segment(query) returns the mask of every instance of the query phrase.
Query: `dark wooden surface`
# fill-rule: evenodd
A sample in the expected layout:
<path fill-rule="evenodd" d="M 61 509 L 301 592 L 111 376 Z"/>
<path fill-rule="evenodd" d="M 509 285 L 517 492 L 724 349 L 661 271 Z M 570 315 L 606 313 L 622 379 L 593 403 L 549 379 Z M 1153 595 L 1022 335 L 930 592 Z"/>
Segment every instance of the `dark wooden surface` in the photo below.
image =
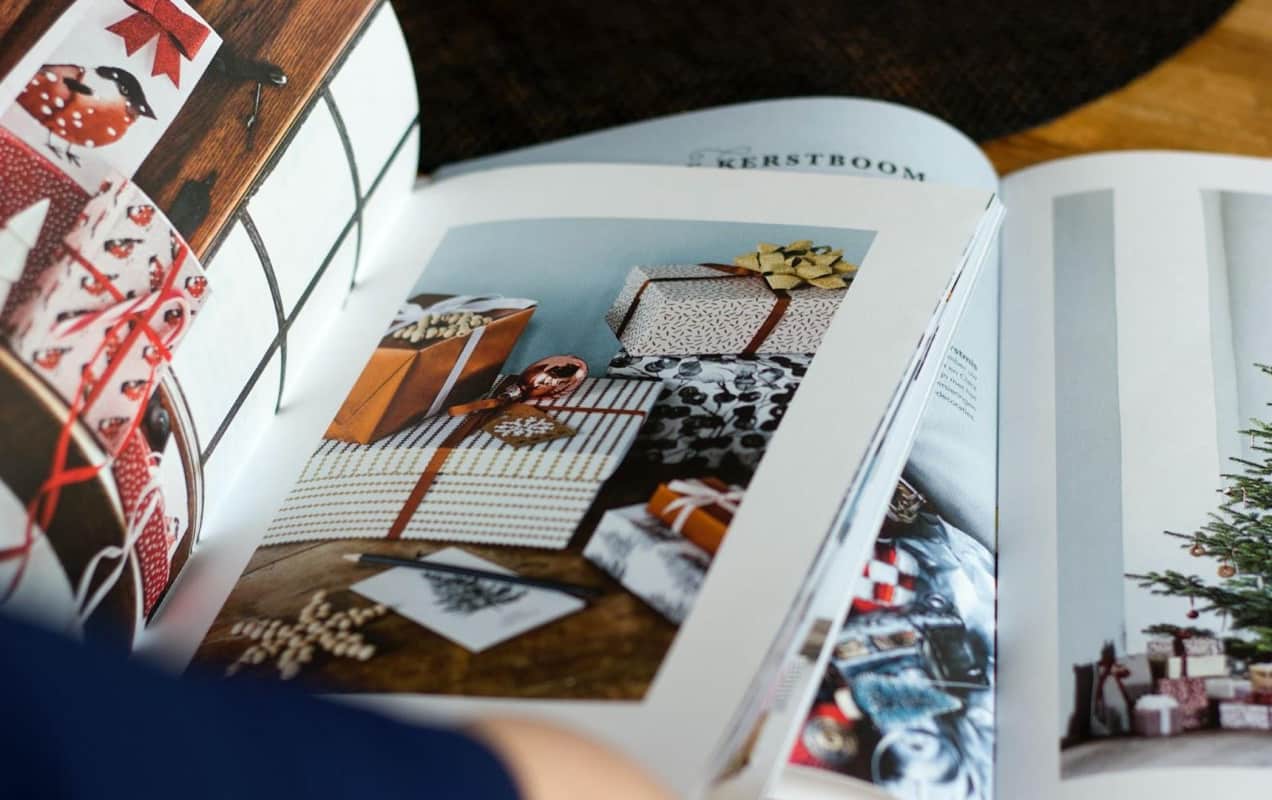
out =
<path fill-rule="evenodd" d="M 236 621 L 262 617 L 294 619 L 316 590 L 327 590 L 334 610 L 372 604 L 347 587 L 379 571 L 342 560 L 342 554 L 368 552 L 411 558 L 453 545 L 526 576 L 549 578 L 603 589 L 604 595 L 578 612 L 474 654 L 404 617 L 392 613 L 368 623 L 363 630 L 366 640 L 379 648 L 376 656 L 363 663 L 320 653 L 296 680 L 311 689 L 329 692 L 382 691 L 509 697 L 638 700 L 646 694 L 678 629 L 584 558 L 582 550 L 605 509 L 645 502 L 659 482 L 689 476 L 676 467 L 653 468 L 630 456 L 604 487 L 567 548 L 559 551 L 528 547 L 482 546 L 425 541 L 348 540 L 260 547 L 194 658 L 194 669 L 223 672 L 251 642 L 231 632 Z M 729 483 L 746 483 L 749 471 L 737 465 L 723 467 L 719 474 Z M 261 666 L 243 674 L 276 679 L 277 669 Z"/>

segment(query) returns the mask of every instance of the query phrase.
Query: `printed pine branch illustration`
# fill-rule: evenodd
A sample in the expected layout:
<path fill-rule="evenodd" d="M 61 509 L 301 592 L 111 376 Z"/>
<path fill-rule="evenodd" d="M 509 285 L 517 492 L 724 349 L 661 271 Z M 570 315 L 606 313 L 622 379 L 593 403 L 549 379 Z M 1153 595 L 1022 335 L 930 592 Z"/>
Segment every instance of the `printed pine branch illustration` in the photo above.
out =
<path fill-rule="evenodd" d="M 467 616 L 486 609 L 513 603 L 523 598 L 528 593 L 525 588 L 469 576 L 425 574 L 423 577 L 427 580 L 439 604 L 446 611 Z"/>
<path fill-rule="evenodd" d="M 1187 575 L 1175 570 L 1154 571 L 1126 576 L 1157 595 L 1185 597 L 1201 605 L 1190 610 L 1188 616 L 1195 619 L 1203 611 L 1216 611 L 1226 615 L 1232 629 L 1244 635 L 1228 641 L 1228 649 L 1234 656 L 1272 662 L 1272 423 L 1252 419 L 1251 427 L 1239 433 L 1250 438 L 1252 451 L 1263 455 L 1261 461 L 1242 458 L 1232 460 L 1241 467 L 1241 472 L 1221 475 L 1225 485 L 1222 501 L 1207 523 L 1191 534 L 1166 531 L 1166 535 L 1185 541 L 1181 545 L 1197 558 L 1207 557 L 1218 562 L 1218 582 L 1212 583 L 1196 575 Z M 1256 365 L 1266 375 L 1272 376 L 1272 366 Z"/>

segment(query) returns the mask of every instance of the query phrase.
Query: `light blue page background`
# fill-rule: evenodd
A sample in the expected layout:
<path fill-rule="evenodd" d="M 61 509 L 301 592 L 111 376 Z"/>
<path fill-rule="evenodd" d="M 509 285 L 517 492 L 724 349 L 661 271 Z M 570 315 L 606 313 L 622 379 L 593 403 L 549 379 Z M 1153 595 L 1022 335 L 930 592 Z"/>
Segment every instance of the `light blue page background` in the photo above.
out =
<path fill-rule="evenodd" d="M 478 224 L 451 229 L 435 253 L 413 293 L 490 294 L 534 299 L 541 303 L 507 364 L 507 371 L 517 371 L 548 355 L 573 354 L 585 359 L 593 375 L 601 375 L 620 345 L 603 319 L 633 265 L 701 263 L 732 263 L 734 257 L 752 250 L 762 241 L 784 244 L 802 238 L 844 249 L 844 259 L 862 265 L 875 233 L 869 231 L 835 228 L 671 220 L 571 218 L 523 220 Z"/>

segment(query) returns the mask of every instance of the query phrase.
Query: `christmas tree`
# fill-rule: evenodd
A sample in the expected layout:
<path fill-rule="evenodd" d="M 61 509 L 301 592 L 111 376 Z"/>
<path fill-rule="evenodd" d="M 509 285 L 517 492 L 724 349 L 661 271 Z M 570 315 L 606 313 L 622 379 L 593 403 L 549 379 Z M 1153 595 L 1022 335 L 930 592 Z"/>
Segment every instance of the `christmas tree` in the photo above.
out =
<path fill-rule="evenodd" d="M 1234 656 L 1255 661 L 1272 661 L 1272 424 L 1252 419 L 1252 426 L 1240 433 L 1250 437 L 1252 452 L 1259 454 L 1260 461 L 1243 458 L 1232 458 L 1242 472 L 1221 475 L 1225 485 L 1218 510 L 1210 515 L 1210 521 L 1191 534 L 1166 531 L 1166 535 L 1184 540 L 1183 545 L 1194 557 L 1216 560 L 1218 581 L 1208 581 L 1196 575 L 1185 575 L 1174 570 L 1127 575 L 1156 595 L 1188 597 L 1195 604 L 1187 616 L 1194 619 L 1203 611 L 1217 611 L 1225 617 L 1231 629 L 1244 635 L 1227 641 L 1228 651 Z M 1264 373 L 1272 376 L 1272 366 L 1256 365 Z"/>

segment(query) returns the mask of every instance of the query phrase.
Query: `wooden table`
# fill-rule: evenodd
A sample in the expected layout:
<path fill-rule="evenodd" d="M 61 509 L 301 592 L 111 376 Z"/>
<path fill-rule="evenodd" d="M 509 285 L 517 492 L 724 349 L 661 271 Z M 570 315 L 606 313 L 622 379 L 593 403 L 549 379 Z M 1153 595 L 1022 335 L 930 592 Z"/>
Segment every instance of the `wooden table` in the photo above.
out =
<path fill-rule="evenodd" d="M 1156 148 L 1217 152 L 1272 157 L 1272 0 L 1242 0 L 1207 33 L 1166 62 L 1125 87 L 1033 129 L 982 144 L 1000 174 L 1052 159 L 1096 151 Z"/>

